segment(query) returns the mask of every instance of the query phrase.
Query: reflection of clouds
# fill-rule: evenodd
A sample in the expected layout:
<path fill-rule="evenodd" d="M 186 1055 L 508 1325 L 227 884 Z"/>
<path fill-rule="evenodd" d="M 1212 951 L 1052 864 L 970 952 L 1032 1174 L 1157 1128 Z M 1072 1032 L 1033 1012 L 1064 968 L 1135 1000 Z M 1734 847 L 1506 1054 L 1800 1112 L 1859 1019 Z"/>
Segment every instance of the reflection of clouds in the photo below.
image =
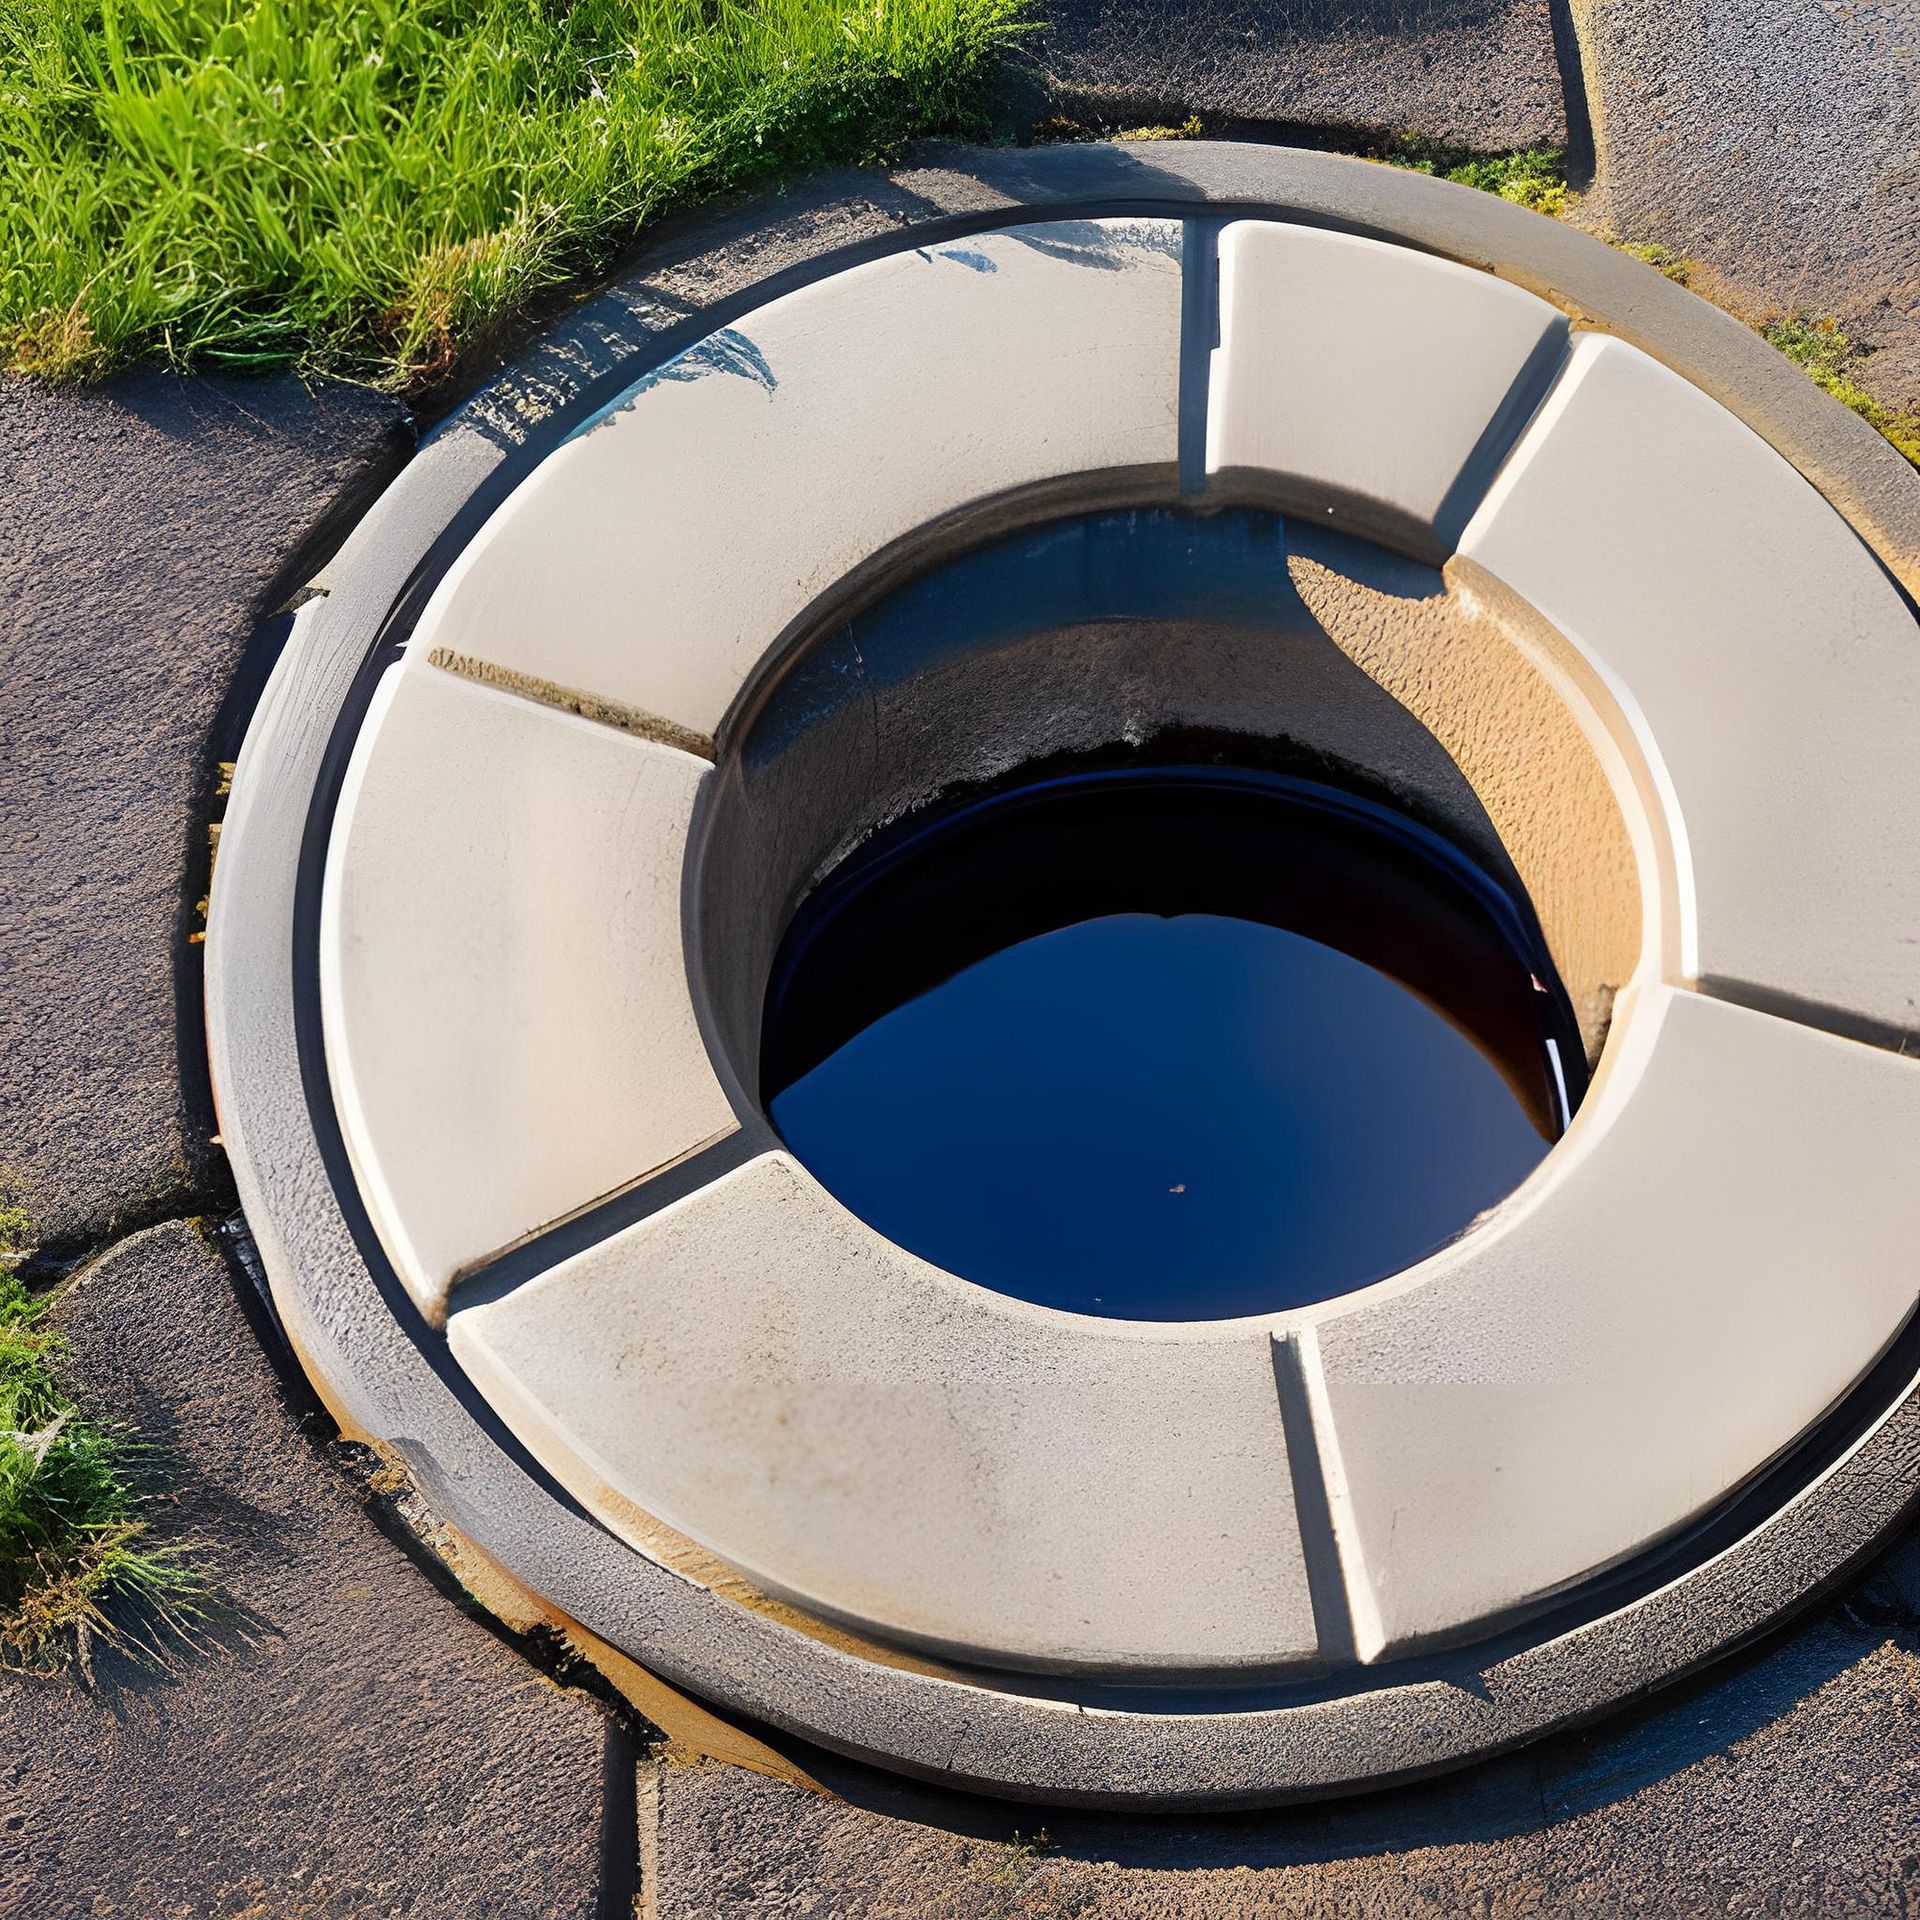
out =
<path fill-rule="evenodd" d="M 632 408 L 639 398 L 654 387 L 665 382 L 688 383 L 719 373 L 748 379 L 770 394 L 776 390 L 779 382 L 768 360 L 757 345 L 738 329 L 726 328 L 708 336 L 639 380 L 617 400 L 578 431 L 591 432 Z"/>
<path fill-rule="evenodd" d="M 923 259 L 939 259 L 953 262 L 979 273 L 996 273 L 999 265 L 988 255 L 963 243 L 939 247 L 931 252 L 924 249 L 917 249 Z"/>
<path fill-rule="evenodd" d="M 1178 223 L 1165 221 L 1085 221 L 1051 222 L 1039 227 L 1013 227 L 1005 230 L 1005 237 L 1048 257 L 1103 270 L 1121 270 L 1135 264 L 1140 252 L 1154 253 L 1178 263 L 1182 239 Z"/>

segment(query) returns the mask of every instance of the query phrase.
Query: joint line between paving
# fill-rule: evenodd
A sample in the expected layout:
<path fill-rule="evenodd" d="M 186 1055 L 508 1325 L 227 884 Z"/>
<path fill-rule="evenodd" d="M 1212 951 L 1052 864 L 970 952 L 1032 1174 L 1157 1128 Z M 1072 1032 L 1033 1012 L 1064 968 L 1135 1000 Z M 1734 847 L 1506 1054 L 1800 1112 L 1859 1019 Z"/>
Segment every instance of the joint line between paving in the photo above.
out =
<path fill-rule="evenodd" d="M 1321 1386 L 1317 1344 L 1312 1328 L 1272 1336 L 1271 1353 L 1300 1541 L 1319 1652 L 1323 1659 L 1336 1663 L 1362 1656 L 1361 1608 L 1371 1606 L 1362 1577 L 1348 1567 L 1334 1508 L 1330 1425 L 1326 1447 L 1318 1438 L 1324 1412 L 1315 1413 L 1316 1385 Z"/>
<path fill-rule="evenodd" d="M 1212 359 L 1219 342 L 1218 240 L 1221 222 L 1213 218 L 1188 218 L 1182 222 L 1182 295 L 1177 408 L 1177 453 L 1180 494 L 1190 498 L 1205 492 L 1207 473 L 1207 438 Z"/>
<path fill-rule="evenodd" d="M 479 1305 L 492 1304 L 554 1266 L 589 1249 L 721 1179 L 767 1149 L 768 1141 L 760 1128 L 733 1126 L 672 1162 L 587 1205 L 453 1277 L 448 1303 L 449 1314 Z"/>
<path fill-rule="evenodd" d="M 602 1794 L 603 1798 L 595 1910 L 596 1920 L 633 1920 L 641 1900 L 641 1842 L 637 1746 L 632 1731 L 619 1716 L 608 1715 L 603 1736 Z"/>
<path fill-rule="evenodd" d="M 1559 389 L 1572 361 L 1572 340 L 1566 327 L 1555 325 L 1535 344 L 1458 472 L 1434 516 L 1434 530 L 1444 551 L 1453 553 L 1485 501 L 1531 435 L 1532 428 Z"/>
<path fill-rule="evenodd" d="M 1683 990 L 1833 1037 L 1892 1052 L 1920 1063 L 1920 1013 L 1909 1028 L 1854 1011 L 1840 1005 L 1804 997 L 1750 982 L 1706 973 L 1693 979 Z"/>

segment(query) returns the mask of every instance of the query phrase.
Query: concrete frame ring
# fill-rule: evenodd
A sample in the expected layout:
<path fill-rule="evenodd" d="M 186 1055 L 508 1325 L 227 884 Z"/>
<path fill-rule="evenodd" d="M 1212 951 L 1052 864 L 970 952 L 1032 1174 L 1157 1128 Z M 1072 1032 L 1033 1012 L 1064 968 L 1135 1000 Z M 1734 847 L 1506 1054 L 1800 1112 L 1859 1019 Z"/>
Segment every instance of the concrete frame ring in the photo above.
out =
<path fill-rule="evenodd" d="M 1092 147 L 936 157 L 930 167 L 765 217 L 720 216 L 665 242 L 541 350 L 450 417 L 263 642 L 279 652 L 249 733 L 222 838 L 208 942 L 208 1035 L 222 1131 L 288 1342 L 347 1425 L 397 1449 L 445 1517 L 550 1604 L 678 1685 L 846 1754 L 1011 1798 L 1136 1805 L 1237 1805 L 1307 1798 L 1431 1774 L 1613 1708 L 1748 1640 L 1834 1584 L 1911 1511 L 1920 1483 L 1920 1344 L 1907 1299 L 1892 1333 L 1831 1412 L 1703 1515 L 1555 1602 L 1517 1611 L 1474 1639 L 1360 1623 L 1373 1663 L 1347 1672 L 1127 1684 L 1095 1671 L 1038 1672 L 961 1659 L 939 1634 L 874 1639 L 853 1623 L 682 1564 L 623 1540 L 516 1435 L 454 1357 L 432 1302 L 397 1272 L 362 1196 L 329 1081 L 320 960 L 334 810 L 382 677 L 476 549 L 476 536 L 547 455 L 675 357 L 778 297 L 856 267 L 990 244 L 998 230 L 1052 223 L 1172 221 L 1210 250 L 1228 229 L 1229 271 L 1254 275 L 1268 222 L 1326 245 L 1388 242 L 1403 257 L 1450 260 L 1540 297 L 1590 330 L 1581 365 L 1684 380 L 1738 417 L 1807 481 L 1863 542 L 1863 594 L 1886 630 L 1908 623 L 1920 563 L 1920 480 L 1877 438 L 1737 324 L 1596 241 L 1464 188 L 1326 155 L 1199 143 L 1164 152 Z M 1801 956 L 1778 978 L 1749 978 L 1723 915 L 1678 965 L 1768 1016 L 1819 1017 L 1848 1059 L 1891 1047 L 1917 1024 L 1898 983 L 1842 981 L 1846 1015 L 1825 1014 L 1823 955 Z M 1434 487 L 1412 501 L 1309 473 L 1283 502 L 1330 490 L 1355 530 L 1427 559 L 1467 544 L 1500 584 L 1499 528 L 1446 522 Z M 658 286 L 709 236 L 736 282 L 688 317 L 666 317 Z M 1172 468 L 1225 474 L 1259 465 L 1205 432 L 1205 410 L 1172 430 Z M 1514 448 L 1547 394 L 1527 335 L 1493 389 L 1522 391 L 1493 464 Z M 705 1172 L 696 1153 L 649 1183 L 658 1199 L 693 1192 Z M 1190 369 L 1198 335 L 1189 281 L 1182 282 L 1178 360 Z M 1328 1613 L 1327 1568 L 1307 1566 L 1314 1619 Z M 687 707 L 689 735 L 720 731 L 711 703 Z M 766 274 L 757 256 L 784 246 L 795 258 Z"/>

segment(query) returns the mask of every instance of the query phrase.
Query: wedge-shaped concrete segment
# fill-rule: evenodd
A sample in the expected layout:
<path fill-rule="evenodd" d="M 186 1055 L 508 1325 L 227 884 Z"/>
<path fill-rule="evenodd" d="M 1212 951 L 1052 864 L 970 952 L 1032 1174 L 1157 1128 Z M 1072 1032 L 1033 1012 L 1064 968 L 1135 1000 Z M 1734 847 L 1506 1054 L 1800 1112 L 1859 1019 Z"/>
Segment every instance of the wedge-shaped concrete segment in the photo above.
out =
<path fill-rule="evenodd" d="M 1851 529 L 1776 452 L 1699 390 L 1620 340 L 1588 338 L 1464 536 L 1460 552 L 1529 602 L 1587 658 L 1638 735 L 1680 865 L 1671 971 L 1761 1002 L 1812 1004 L 1879 1032 L 1920 1030 L 1920 784 L 1914 776 L 1914 741 L 1920 737 L 1920 631 L 1901 596 Z"/>
<path fill-rule="evenodd" d="M 1799 1436 L 1868 1368 L 1913 1310 L 1918 1276 L 1908 1194 L 1920 1155 L 1920 1061 L 1655 983 L 1623 1000 L 1606 1066 L 1572 1128 L 1533 1182 L 1459 1246 L 1318 1328 L 1322 1437 L 1362 1654 L 1401 1650 L 1549 1594 L 1646 1546 L 1709 1509 Z"/>
<path fill-rule="evenodd" d="M 1179 1330 L 1090 1319 L 1039 1309 L 961 1281 L 904 1252 L 849 1214 L 783 1153 L 768 1154 L 496 1301 L 452 1314 L 453 1353 L 536 1457 L 615 1530 L 632 1529 L 625 1502 L 693 1538 L 763 1585 L 825 1613 L 981 1660 L 1098 1669 L 1241 1667 L 1300 1662 L 1316 1650 L 1268 1334 L 1247 1322 Z"/>
<path fill-rule="evenodd" d="M 376 695 L 342 787 L 326 873 L 320 928 L 322 1012 L 333 1093 L 359 1186 L 384 1247 L 416 1302 L 434 1319 L 456 1272 L 734 1127 L 734 1115 L 709 1063 L 688 997 L 678 896 L 688 821 L 706 764 L 690 756 L 426 667 L 390 669 Z"/>
<path fill-rule="evenodd" d="M 1447 553 L 1564 354 L 1568 323 L 1544 301 L 1488 274 L 1396 245 L 1312 228 L 1271 222 L 1235 222 L 1223 229 L 1219 244 L 1219 329 L 1208 399 L 1208 472 L 1237 491 L 1286 489 L 1281 499 L 1438 558 Z"/>
<path fill-rule="evenodd" d="M 420 625 L 420 641 L 617 702 L 710 737 L 759 657 L 817 595 L 888 544 L 944 514 L 1007 489 L 1097 469 L 1169 466 L 1175 461 L 1181 291 L 1179 222 L 1106 220 L 1019 227 L 873 261 L 770 303 L 650 374 L 554 453 L 501 507 L 441 584 Z"/>

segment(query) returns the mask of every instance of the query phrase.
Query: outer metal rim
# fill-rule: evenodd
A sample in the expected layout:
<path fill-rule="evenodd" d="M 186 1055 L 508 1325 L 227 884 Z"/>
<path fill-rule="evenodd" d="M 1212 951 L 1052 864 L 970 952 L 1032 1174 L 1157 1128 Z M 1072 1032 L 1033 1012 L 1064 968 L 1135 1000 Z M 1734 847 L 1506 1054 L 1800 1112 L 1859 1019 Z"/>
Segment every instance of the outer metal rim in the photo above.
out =
<path fill-rule="evenodd" d="M 208 943 L 208 1034 L 223 1134 L 289 1339 L 347 1417 L 403 1452 L 442 1514 L 558 1608 L 680 1685 L 858 1758 L 1015 1798 L 1106 1804 L 1261 1804 L 1384 1785 L 1450 1767 L 1619 1706 L 1753 1637 L 1836 1582 L 1907 1516 L 1920 1492 L 1920 1363 L 1904 1337 L 1824 1435 L 1824 1449 L 1788 1464 L 1662 1562 L 1641 1565 L 1611 1611 L 1537 1620 L 1525 1633 L 1355 1694 L 1277 1704 L 1185 1694 L 1098 1706 L 879 1663 L 712 1593 L 632 1552 L 579 1510 L 514 1445 L 383 1270 L 328 1129 L 309 1106 L 315 1011 L 295 955 L 312 953 L 316 819 L 372 673 L 486 513 L 563 434 L 627 383 L 743 309 L 870 255 L 1011 221 L 1068 214 L 1268 213 L 1396 239 L 1493 269 L 1639 345 L 1728 405 L 1814 481 L 1911 593 L 1920 582 L 1920 480 L 1887 445 L 1743 328 L 1650 270 L 1577 232 L 1470 190 L 1366 163 L 1285 149 L 1198 143 L 1173 148 L 1077 147 L 1018 153 L 943 152 L 934 166 L 840 182 L 809 196 L 684 228 L 444 423 L 319 577 L 295 617 L 246 743 L 222 840 Z"/>

